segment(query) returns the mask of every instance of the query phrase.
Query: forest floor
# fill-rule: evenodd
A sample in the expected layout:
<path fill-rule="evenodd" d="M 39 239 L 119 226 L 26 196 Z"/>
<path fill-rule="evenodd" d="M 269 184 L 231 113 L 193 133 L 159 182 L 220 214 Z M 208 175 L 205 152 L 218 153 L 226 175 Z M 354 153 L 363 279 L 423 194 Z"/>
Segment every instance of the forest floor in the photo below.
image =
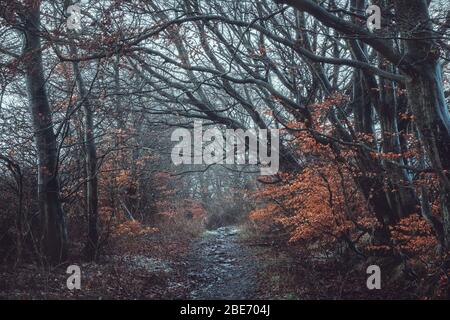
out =
<path fill-rule="evenodd" d="M 239 239 L 241 231 L 240 227 L 223 227 L 212 231 L 206 231 L 202 237 L 193 244 L 189 259 L 188 275 L 190 280 L 192 289 L 189 294 L 190 299 L 253 299 L 257 298 L 257 278 L 258 264 L 251 251 L 240 243 Z"/>
<path fill-rule="evenodd" d="M 366 270 L 366 264 L 348 260 L 340 262 L 328 257 L 313 257 L 294 245 L 288 246 L 283 242 L 272 239 L 265 239 L 249 230 L 244 226 L 232 226 L 204 232 L 190 247 L 187 263 L 188 284 L 183 286 L 189 290 L 187 299 L 273 299 L 277 300 L 356 299 L 384 299 L 413 298 L 404 286 L 389 285 L 381 290 L 368 290 L 366 286 L 367 275 Z"/>
<path fill-rule="evenodd" d="M 386 299 L 404 296 L 404 292 L 398 288 L 376 292 L 367 290 L 365 269 L 349 268 L 330 260 L 319 261 L 300 256 L 298 248 L 281 245 L 277 246 L 274 241 L 262 241 L 261 237 L 250 232 L 243 226 L 231 226 L 201 233 L 181 236 L 174 232 L 127 239 L 123 243 L 133 243 L 132 247 L 123 247 L 119 245 L 104 256 L 96 263 L 79 261 L 74 257 L 71 263 L 79 265 L 81 269 L 81 290 L 68 290 L 66 284 L 67 276 L 66 271 L 67 265 L 51 268 L 45 268 L 30 264 L 23 264 L 16 266 L 0 266 L 0 299 L 193 299 L 349 299 Z"/>

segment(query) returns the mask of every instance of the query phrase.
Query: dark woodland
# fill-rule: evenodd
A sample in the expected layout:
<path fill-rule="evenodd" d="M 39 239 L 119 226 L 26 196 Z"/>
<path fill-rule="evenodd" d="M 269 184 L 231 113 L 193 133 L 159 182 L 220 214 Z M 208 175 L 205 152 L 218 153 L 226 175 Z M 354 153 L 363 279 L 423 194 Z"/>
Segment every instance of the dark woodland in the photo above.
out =
<path fill-rule="evenodd" d="M 444 0 L 233 0 L 0 0 L 0 299 L 186 299 L 193 300 L 226 299 L 314 300 L 321 299 L 397 299 L 444 300 L 450 298 L 450 2 Z M 279 134 L 279 170 L 275 174 L 261 175 L 265 163 L 197 163 L 178 165 L 173 162 L 174 130 L 195 131 L 195 123 L 201 123 L 204 131 L 213 127 L 222 135 L 227 130 L 277 130 Z M 381 269 L 381 288 L 369 288 L 370 265 Z M 81 269 L 81 288 L 70 288 L 70 265 Z M 380 7 L 379 28 L 372 19 L 376 14 Z M 249 137 L 244 154 L 252 147 Z M 273 147 L 276 141 L 270 138 L 267 145 Z"/>

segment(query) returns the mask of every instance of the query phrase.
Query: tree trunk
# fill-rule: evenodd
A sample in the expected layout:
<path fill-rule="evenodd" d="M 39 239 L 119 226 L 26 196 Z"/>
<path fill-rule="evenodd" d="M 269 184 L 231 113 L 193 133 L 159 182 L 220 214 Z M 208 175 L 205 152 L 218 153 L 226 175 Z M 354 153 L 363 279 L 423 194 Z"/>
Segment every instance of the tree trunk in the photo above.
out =
<path fill-rule="evenodd" d="M 24 19 L 25 24 L 24 28 L 25 42 L 23 52 L 26 71 L 26 81 L 29 104 L 38 155 L 38 197 L 40 213 L 40 219 L 42 235 L 41 244 L 44 253 L 49 262 L 58 263 L 65 260 L 67 253 L 67 236 L 64 212 L 61 205 L 59 180 L 58 175 L 58 162 L 57 143 L 53 128 L 52 116 L 46 91 L 39 32 L 40 22 L 40 3 L 33 2 L 30 7 Z"/>
<path fill-rule="evenodd" d="M 438 175 L 440 183 L 440 199 L 445 240 L 445 247 L 450 248 L 450 175 L 450 142 L 448 125 L 449 125 L 448 109 L 444 97 L 444 91 L 442 87 L 442 81 L 438 80 L 441 73 L 440 66 L 436 65 L 423 69 L 421 73 L 408 82 L 407 87 L 409 101 L 416 119 L 416 123 L 419 131 L 421 141 L 427 151 L 427 155 Z"/>
<path fill-rule="evenodd" d="M 403 157 L 399 157 L 399 159 L 392 159 L 389 161 L 384 161 L 383 165 L 386 169 L 388 177 L 388 185 L 386 195 L 393 208 L 396 212 L 399 219 L 406 217 L 413 213 L 417 213 L 417 207 L 419 204 L 419 200 L 411 186 L 411 180 L 406 170 L 402 168 L 405 164 Z M 402 152 L 399 129 L 397 120 L 398 114 L 398 102 L 396 94 L 397 85 L 392 81 L 384 79 L 380 79 L 380 84 L 379 88 L 380 96 L 380 102 L 378 112 L 381 126 L 382 138 L 382 149 L 384 154 L 395 154 L 400 156 Z M 383 69 L 384 59 L 380 56 L 380 68 Z"/>
<path fill-rule="evenodd" d="M 84 250 L 85 257 L 93 261 L 97 258 L 99 241 L 98 228 L 98 189 L 97 166 L 97 155 L 94 131 L 94 116 L 91 102 L 88 96 L 80 70 L 77 62 L 73 62 L 73 68 L 78 90 L 81 97 L 81 101 L 83 108 L 85 121 L 84 140 L 84 145 L 86 156 L 87 195 L 88 231 L 87 241 Z"/>
<path fill-rule="evenodd" d="M 441 207 L 446 248 L 450 248 L 450 156 L 450 116 L 444 93 L 441 65 L 439 59 L 439 50 L 433 39 L 434 35 L 428 9 L 428 1 L 424 0 L 395 0 L 396 11 L 399 16 L 399 24 L 402 35 L 405 40 L 406 53 L 414 63 L 407 72 L 410 78 L 406 85 L 410 105 L 419 131 L 420 137 L 425 148 L 429 159 L 439 178 L 441 193 Z"/>

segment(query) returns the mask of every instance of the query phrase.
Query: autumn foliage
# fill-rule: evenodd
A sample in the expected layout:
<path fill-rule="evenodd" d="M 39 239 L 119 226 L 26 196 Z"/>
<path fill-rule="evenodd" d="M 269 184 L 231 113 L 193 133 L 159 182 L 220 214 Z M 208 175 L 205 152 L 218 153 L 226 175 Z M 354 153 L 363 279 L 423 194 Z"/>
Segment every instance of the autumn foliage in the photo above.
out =
<path fill-rule="evenodd" d="M 358 165 L 358 158 L 361 153 L 358 144 L 371 144 L 377 138 L 371 135 L 360 135 L 357 142 L 350 144 L 336 153 L 332 146 L 319 143 L 316 139 L 318 135 L 332 136 L 334 132 L 330 126 L 319 121 L 312 124 L 314 131 L 305 129 L 305 125 L 292 122 L 285 133 L 293 137 L 292 144 L 301 160 L 301 169 L 294 173 L 282 173 L 277 176 L 275 183 L 262 181 L 258 189 L 253 195 L 258 204 L 249 216 L 258 230 L 270 234 L 277 230 L 283 230 L 282 234 L 288 234 L 285 238 L 286 244 L 302 248 L 307 255 L 346 257 L 350 256 L 359 257 L 364 261 L 372 257 L 382 259 L 396 257 L 405 270 L 412 272 L 417 281 L 416 290 L 425 296 L 446 297 L 450 276 L 443 264 L 447 253 L 441 247 L 432 224 L 421 213 L 421 207 L 418 203 L 414 211 L 396 222 L 386 225 L 374 211 L 369 201 L 381 192 L 395 195 L 405 186 L 420 194 L 425 186 L 431 190 L 429 195 L 432 199 L 431 212 L 434 217 L 440 218 L 441 214 L 439 205 L 438 180 L 435 174 L 422 172 L 416 175 L 413 181 L 402 181 L 398 187 L 393 187 L 389 176 L 374 167 L 374 171 L 362 171 Z M 402 153 L 369 152 L 368 161 L 397 161 L 401 159 L 414 159 L 420 155 L 417 139 L 411 135 L 402 136 L 411 148 Z M 378 189 L 372 188 L 366 196 L 358 183 L 361 177 L 372 179 L 382 176 Z M 313 106 L 317 119 L 332 106 L 341 103 L 343 99 L 334 97 L 322 104 Z"/>

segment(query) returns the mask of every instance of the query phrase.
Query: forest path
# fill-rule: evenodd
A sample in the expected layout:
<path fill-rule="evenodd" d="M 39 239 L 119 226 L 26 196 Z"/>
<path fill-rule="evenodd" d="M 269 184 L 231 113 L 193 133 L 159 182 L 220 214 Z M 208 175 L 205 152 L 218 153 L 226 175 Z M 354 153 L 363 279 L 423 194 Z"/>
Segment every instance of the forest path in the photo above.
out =
<path fill-rule="evenodd" d="M 193 244 L 189 262 L 188 275 L 192 285 L 189 298 L 194 299 L 255 299 L 257 288 L 257 273 L 258 269 L 256 261 L 249 250 L 239 241 L 241 229 L 238 227 L 224 227 L 211 231 L 206 231 L 202 237 Z"/>

